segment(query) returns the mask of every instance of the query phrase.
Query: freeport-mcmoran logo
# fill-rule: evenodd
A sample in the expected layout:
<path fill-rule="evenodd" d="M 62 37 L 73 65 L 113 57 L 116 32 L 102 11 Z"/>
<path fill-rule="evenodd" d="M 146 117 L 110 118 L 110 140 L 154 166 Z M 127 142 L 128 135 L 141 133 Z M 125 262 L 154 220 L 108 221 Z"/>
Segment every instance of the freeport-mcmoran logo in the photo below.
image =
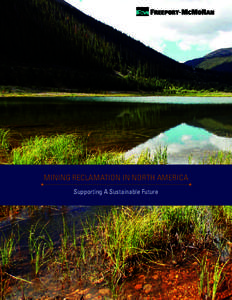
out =
<path fill-rule="evenodd" d="M 159 15 L 182 15 L 186 16 L 207 15 L 215 15 L 215 10 L 201 9 L 151 9 L 148 7 L 136 7 L 136 16 L 140 16 Z"/>

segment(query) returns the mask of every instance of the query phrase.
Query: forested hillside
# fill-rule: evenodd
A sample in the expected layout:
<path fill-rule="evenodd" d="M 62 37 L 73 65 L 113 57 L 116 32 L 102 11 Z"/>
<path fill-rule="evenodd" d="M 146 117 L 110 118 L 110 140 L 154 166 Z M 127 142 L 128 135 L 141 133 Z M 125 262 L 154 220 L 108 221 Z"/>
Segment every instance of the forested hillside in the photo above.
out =
<path fill-rule="evenodd" d="M 173 85 L 200 88 L 207 88 L 212 86 L 212 82 L 216 83 L 218 80 L 217 76 L 193 72 L 191 67 L 178 63 L 120 32 L 84 14 L 62 0 L 1 0 L 0 18 L 1 50 L 3 59 L 0 63 L 0 85 L 18 85 L 44 87 L 70 88 L 81 90 L 141 90 L 162 91 L 166 89 L 171 89 Z"/>

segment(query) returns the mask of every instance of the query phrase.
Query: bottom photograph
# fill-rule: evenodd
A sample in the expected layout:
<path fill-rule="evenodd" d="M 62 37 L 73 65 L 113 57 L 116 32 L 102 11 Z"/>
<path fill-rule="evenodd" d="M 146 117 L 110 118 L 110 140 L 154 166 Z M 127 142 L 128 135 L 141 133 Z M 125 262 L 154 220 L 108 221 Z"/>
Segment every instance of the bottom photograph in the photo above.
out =
<path fill-rule="evenodd" d="M 36 300 L 123 299 L 232 299 L 232 263 L 231 258 L 232 236 L 232 206 L 7 206 L 1 205 L 0 210 L 0 299 Z"/>

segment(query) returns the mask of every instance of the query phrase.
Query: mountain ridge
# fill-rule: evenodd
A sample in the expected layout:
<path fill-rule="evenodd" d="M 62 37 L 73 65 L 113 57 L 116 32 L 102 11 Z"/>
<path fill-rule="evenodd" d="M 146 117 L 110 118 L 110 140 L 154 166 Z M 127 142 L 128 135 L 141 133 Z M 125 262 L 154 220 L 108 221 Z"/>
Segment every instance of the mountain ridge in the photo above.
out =
<path fill-rule="evenodd" d="M 0 25 L 1 47 L 4 61 L 0 61 L 0 85 L 39 86 L 66 88 L 73 88 L 86 91 L 93 90 L 147 90 L 155 92 L 170 91 L 175 91 L 174 86 L 200 89 L 210 88 L 218 84 L 221 79 L 217 74 L 193 71 L 191 67 L 178 62 L 141 43 L 112 27 L 94 19 L 62 0 L 1 0 Z M 223 82 L 227 82 L 227 77 Z"/>
<path fill-rule="evenodd" d="M 197 58 L 192 60 L 186 61 L 185 64 L 194 68 L 198 68 L 206 70 L 210 70 L 220 72 L 232 73 L 232 47 L 230 48 L 221 48 L 209 53 L 201 58 Z"/>

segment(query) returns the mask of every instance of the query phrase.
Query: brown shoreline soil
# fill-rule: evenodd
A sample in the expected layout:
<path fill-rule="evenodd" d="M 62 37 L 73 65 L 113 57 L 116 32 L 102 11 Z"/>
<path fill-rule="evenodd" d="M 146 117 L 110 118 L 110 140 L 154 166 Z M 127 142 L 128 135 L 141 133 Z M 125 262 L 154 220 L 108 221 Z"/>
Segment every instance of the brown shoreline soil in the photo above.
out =
<path fill-rule="evenodd" d="M 209 279 L 210 290 L 212 291 L 214 267 L 217 260 L 216 253 L 203 250 L 200 254 L 196 254 L 197 258 L 192 257 L 189 261 L 183 264 L 173 260 L 165 264 L 159 263 L 148 266 L 144 264 L 138 267 L 136 272 L 132 267 L 127 276 L 122 283 L 115 289 L 116 295 L 112 295 L 112 290 L 108 287 L 102 278 L 93 282 L 85 282 L 80 279 L 74 284 L 68 287 L 68 282 L 58 285 L 54 285 L 46 284 L 44 279 L 32 280 L 31 291 L 28 293 L 17 298 L 19 300 L 77 300 L 97 299 L 108 300 L 114 299 L 123 300 L 145 300 L 160 299 L 164 300 L 175 299 L 190 299 L 195 300 L 212 299 L 212 297 L 206 295 L 206 288 L 201 296 L 199 291 L 200 273 L 200 267 L 197 260 L 201 261 L 202 257 L 207 255 L 207 268 L 210 280 Z M 216 295 L 216 300 L 227 300 L 232 299 L 232 262 L 230 259 L 224 267 Z M 40 294 L 40 297 L 33 296 L 34 293 Z M 51 287 L 55 289 L 51 293 Z M 48 288 L 50 291 L 48 295 Z"/>

